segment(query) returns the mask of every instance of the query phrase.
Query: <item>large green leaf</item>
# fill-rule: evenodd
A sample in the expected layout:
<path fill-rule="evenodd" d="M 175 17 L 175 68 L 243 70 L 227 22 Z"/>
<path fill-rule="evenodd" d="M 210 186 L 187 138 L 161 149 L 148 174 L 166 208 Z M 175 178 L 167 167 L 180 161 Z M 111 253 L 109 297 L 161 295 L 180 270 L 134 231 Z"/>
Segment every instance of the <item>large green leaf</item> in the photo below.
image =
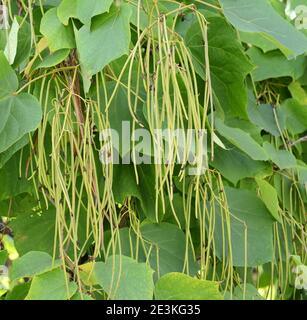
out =
<path fill-rule="evenodd" d="M 28 58 L 30 54 L 31 50 L 32 43 L 31 34 L 31 28 L 30 24 L 21 17 L 17 17 L 17 21 L 19 22 L 20 26 L 18 33 L 18 37 L 17 50 L 13 65 L 14 67 L 18 66 Z"/>
<path fill-rule="evenodd" d="M 306 165 L 302 166 L 304 165 L 300 165 L 296 167 L 298 171 L 298 177 L 299 181 L 306 190 L 307 188 L 307 167 Z"/>
<path fill-rule="evenodd" d="M 14 196 L 14 198 L 11 194 L 6 200 L 0 202 L 0 211 L 3 212 L 9 212 L 10 209 L 11 211 L 11 215 L 12 221 L 15 220 L 15 217 L 20 215 L 27 214 L 33 210 L 33 208 L 37 207 L 38 202 L 37 201 L 33 196 L 27 193 L 22 193 Z M 28 183 L 31 188 L 30 190 L 33 190 L 33 186 L 28 181 Z M 13 198 L 13 202 L 9 199 Z"/>
<path fill-rule="evenodd" d="M 0 50 L 5 50 L 5 54 L 10 64 L 16 67 L 18 66 L 28 58 L 30 54 L 32 44 L 31 41 L 31 26 L 26 20 L 19 16 L 15 16 L 12 25 L 11 29 L 8 35 L 5 32 L 5 46 L 1 47 L 1 33 L 0 36 Z"/>
<path fill-rule="evenodd" d="M 155 269 L 158 277 L 162 276 L 167 273 L 174 272 L 184 272 L 185 262 L 187 263 L 189 274 L 194 275 L 198 271 L 198 267 L 193 257 L 191 250 L 187 251 L 185 233 L 175 225 L 167 223 L 156 224 L 146 223 L 141 228 L 141 234 L 147 244 L 147 251 L 150 252 L 150 263 L 153 269 Z"/>
<path fill-rule="evenodd" d="M 118 164 L 113 167 L 114 172 L 113 189 L 114 198 L 116 202 L 123 204 L 125 199 L 129 197 L 133 197 L 137 198 L 140 202 L 140 206 L 139 210 L 152 222 L 157 222 L 161 220 L 163 216 L 160 200 L 158 203 L 158 218 L 156 215 L 156 198 L 155 187 L 155 170 L 154 166 L 150 165 L 137 165 L 137 172 L 139 180 L 137 184 L 135 171 L 133 165 L 123 164 Z"/>
<path fill-rule="evenodd" d="M 264 180 L 260 179 L 256 179 L 256 181 L 260 190 L 260 196 L 267 208 L 272 215 L 277 221 L 281 221 L 280 214 L 280 210 L 277 192 L 276 191 L 275 189 L 271 184 Z"/>
<path fill-rule="evenodd" d="M 59 266 L 58 262 L 55 263 L 50 255 L 44 252 L 31 251 L 14 261 L 12 267 L 10 271 L 10 280 L 12 281 L 17 280 L 21 278 L 30 277 L 44 273 L 54 268 Z"/>
<path fill-rule="evenodd" d="M 214 235 L 215 243 L 215 248 L 218 258 L 230 257 L 230 249 L 231 247 L 232 257 L 231 263 L 235 266 L 257 266 L 265 263 L 271 261 L 273 254 L 273 230 L 272 226 L 274 221 L 264 204 L 252 191 L 241 189 L 237 189 L 226 187 L 225 189 L 227 198 L 227 202 L 231 215 L 227 218 L 221 210 L 220 206 L 216 204 L 216 222 Z M 226 231 L 230 223 L 230 234 Z"/>
<path fill-rule="evenodd" d="M 80 29 L 75 31 L 77 47 L 81 65 L 83 69 L 83 75 L 88 81 L 94 75 L 100 71 L 109 63 L 126 54 L 129 52 L 130 36 L 130 24 L 131 10 L 129 4 L 122 4 L 120 7 L 112 6 L 109 13 L 104 14 L 93 19 L 92 26 L 84 26 Z"/>
<path fill-rule="evenodd" d="M 244 300 L 242 299 L 249 300 L 265 300 L 259 293 L 257 289 L 252 284 L 248 283 L 245 286 L 245 297 L 244 294 L 243 286 L 244 285 L 235 287 L 232 297 L 228 291 L 225 295 L 225 299 L 234 300 Z"/>
<path fill-rule="evenodd" d="M 251 59 L 256 68 L 252 73 L 253 81 L 260 81 L 271 78 L 276 78 L 289 76 L 295 80 L 300 78 L 304 74 L 304 70 L 306 66 L 306 61 L 304 56 L 300 56 L 295 59 L 291 60 L 287 60 L 284 56 L 279 50 L 266 53 L 260 52 L 262 51 L 252 46 L 247 52 L 248 55 Z"/>
<path fill-rule="evenodd" d="M 52 255 L 54 246 L 54 238 L 56 218 L 54 210 L 50 209 L 51 210 L 45 211 L 41 214 L 33 213 L 29 212 L 29 213 L 18 216 L 16 219 L 11 221 L 10 225 L 14 231 L 15 235 L 15 241 L 16 247 L 21 256 L 31 251 L 41 251 L 46 252 Z"/>
<path fill-rule="evenodd" d="M 167 222 L 176 225 L 178 225 L 178 221 L 179 223 L 180 229 L 185 230 L 187 230 L 193 228 L 198 228 L 198 222 L 194 214 L 193 216 L 193 213 L 189 219 L 186 218 L 185 209 L 184 204 L 185 206 L 185 200 L 183 196 L 179 193 L 177 193 L 177 192 L 173 194 L 172 199 L 169 197 L 167 197 L 165 203 L 166 205 L 165 214 L 163 217 L 163 222 Z M 191 211 L 193 212 L 194 208 L 193 202 L 191 205 L 192 205 Z M 175 212 L 176 216 L 173 216 Z"/>
<path fill-rule="evenodd" d="M 109 106 L 108 113 L 110 128 L 114 130 L 119 134 L 119 138 L 125 137 L 127 140 L 120 139 L 118 148 L 114 143 L 114 148 L 118 151 L 122 158 L 128 154 L 126 153 L 131 153 L 130 143 L 129 138 L 129 134 L 131 137 L 131 126 L 133 119 L 130 112 L 128 104 L 128 94 L 126 89 L 120 86 L 115 93 L 116 83 L 113 81 L 109 81 L 106 85 L 106 90 L 107 96 L 102 92 L 99 98 L 100 104 L 100 112 L 105 113 L 107 107 L 105 103 L 110 96 L 115 95 Z M 99 128 L 99 123 L 98 119 L 95 122 Z M 123 126 L 124 122 L 127 126 L 123 130 Z M 117 138 L 112 136 L 113 139 Z"/>
<path fill-rule="evenodd" d="M 118 243 L 116 249 L 114 253 L 118 255 L 122 255 L 133 258 L 139 262 L 146 262 L 146 257 L 145 252 L 142 246 L 141 238 L 141 234 L 136 234 L 133 228 L 124 227 L 120 229 L 118 233 L 113 236 L 118 238 Z M 105 240 L 108 246 L 114 246 L 112 242 L 111 236 L 111 231 L 107 231 L 105 236 Z"/>
<path fill-rule="evenodd" d="M 41 61 L 37 63 L 33 69 L 36 70 L 40 68 L 49 68 L 57 65 L 67 58 L 69 56 L 70 50 L 71 49 L 61 49 L 47 56 Z"/>
<path fill-rule="evenodd" d="M 298 101 L 302 104 L 306 105 L 307 103 L 307 93 L 305 89 L 304 89 L 299 81 L 293 81 L 288 87 L 289 90 L 293 98 Z"/>
<path fill-rule="evenodd" d="M 149 266 L 144 263 L 139 263 L 131 258 L 121 255 L 109 256 L 106 263 L 99 262 L 94 264 L 94 268 L 90 275 L 93 280 L 92 281 L 100 285 L 112 300 L 151 300 L 153 296 L 154 285 L 153 280 L 153 271 Z"/>
<path fill-rule="evenodd" d="M 279 129 L 283 130 L 285 126 L 285 119 L 279 111 L 279 107 L 275 109 L 277 120 L 275 117 L 272 105 L 267 104 L 263 104 L 257 105 L 255 101 L 248 104 L 248 113 L 250 121 L 262 129 L 276 137 L 281 135 Z M 279 124 L 279 128 L 278 127 Z"/>
<path fill-rule="evenodd" d="M 295 57 L 304 53 L 307 51 L 307 38 L 288 22 L 279 15 L 272 7 L 267 0 L 220 0 L 224 14 L 231 24 L 240 31 L 252 33 L 259 33 L 264 37 L 275 44 L 289 57 Z"/>
<path fill-rule="evenodd" d="M 57 9 L 57 13 L 60 20 L 64 25 L 68 25 L 69 19 L 72 18 L 76 18 L 80 20 L 84 24 L 90 25 L 91 18 L 95 16 L 103 13 L 109 10 L 113 0 L 85 0 L 87 1 L 81 0 L 63 0 Z"/>
<path fill-rule="evenodd" d="M 22 93 L 18 95 L 14 92 L 18 89 L 18 80 L 16 75 L 10 66 L 3 53 L 0 52 L 0 80 L 1 84 L 0 91 L 0 153 L 5 151 L 25 135 L 25 134 L 35 130 L 38 126 L 42 116 L 41 108 L 37 99 L 33 96 L 27 93 Z"/>
<path fill-rule="evenodd" d="M 289 131 L 293 134 L 297 134 L 302 133 L 306 131 L 307 125 L 307 111 L 306 113 L 307 108 L 306 104 L 302 104 L 301 102 L 294 99 L 287 99 L 281 104 L 280 111 L 286 118 L 286 126 Z"/>
<path fill-rule="evenodd" d="M 230 142 L 235 146 L 244 152 L 248 155 L 254 160 L 260 160 L 264 161 L 268 160 L 268 156 L 264 150 L 250 135 L 250 134 L 238 128 L 233 128 L 226 125 L 218 118 L 215 122 L 217 131 L 226 139 Z"/>
<path fill-rule="evenodd" d="M 292 153 L 291 153 L 287 150 L 282 150 L 276 149 L 273 145 L 268 142 L 265 142 L 263 146 L 270 159 L 278 166 L 281 170 L 289 168 L 293 168 L 296 164 L 296 159 Z"/>
<path fill-rule="evenodd" d="M 64 26 L 59 19 L 57 15 L 57 8 L 53 8 L 48 11 L 44 15 L 41 22 L 40 31 L 47 39 L 49 47 L 51 51 L 56 51 L 62 49 L 71 49 L 75 47 L 75 43 L 73 29 L 72 25 Z"/>
<path fill-rule="evenodd" d="M 6 46 L 4 52 L 5 55 L 10 65 L 12 65 L 15 59 L 16 53 L 17 53 L 18 35 L 19 27 L 20 27 L 17 21 L 16 17 L 15 17 L 12 24 L 9 34 L 8 34 Z"/>
<path fill-rule="evenodd" d="M 142 201 L 141 191 L 139 185 L 137 185 L 136 178 L 134 170 L 133 165 L 118 165 L 114 165 L 113 168 L 114 172 L 113 193 L 115 200 L 122 205 L 127 197 L 135 197 Z"/>
<path fill-rule="evenodd" d="M 215 282 L 197 279 L 181 273 L 169 273 L 160 278 L 156 285 L 155 290 L 155 296 L 156 300 L 222 300 L 223 298 L 219 290 L 219 284 Z"/>
<path fill-rule="evenodd" d="M 239 32 L 240 38 L 241 41 L 250 45 L 253 45 L 261 49 L 265 53 L 273 50 L 278 49 L 278 46 L 266 38 L 265 37 L 263 34 L 259 33 L 257 33 L 241 32 L 243 31 Z"/>
<path fill-rule="evenodd" d="M 7 40 L 7 30 L 1 29 L 0 29 L 0 50 L 2 50 L 2 52 L 5 48 Z"/>
<path fill-rule="evenodd" d="M 152 165 L 138 165 L 139 184 L 139 188 L 141 196 L 141 205 L 145 216 L 152 222 L 159 222 L 163 216 L 161 200 L 156 202 L 155 181 L 155 167 Z"/>
<path fill-rule="evenodd" d="M 36 0 L 34 1 L 36 5 L 38 5 L 42 3 L 47 6 L 50 6 L 54 7 L 59 5 L 62 0 Z"/>
<path fill-rule="evenodd" d="M 24 300 L 26 297 L 30 288 L 31 283 L 29 282 L 25 282 L 25 283 L 14 286 L 14 288 L 9 292 L 7 294 L 5 298 L 7 300 L 14 300 L 12 301 L 20 300 Z"/>
<path fill-rule="evenodd" d="M 25 146 L 29 143 L 29 136 L 27 135 L 25 135 L 20 139 L 4 152 L 0 154 L 0 169 L 11 159 L 14 154 Z"/>
<path fill-rule="evenodd" d="M 3 52 L 0 52 L 0 84 L 1 82 L 0 91 L 0 100 L 7 97 L 8 96 L 15 92 L 18 88 L 18 79 L 15 73 L 9 64 Z"/>
<path fill-rule="evenodd" d="M 25 299 L 28 300 L 68 300 L 73 296 L 77 289 L 77 283 L 69 281 L 69 274 L 65 275 L 65 271 L 60 268 L 58 268 L 51 271 L 38 275 L 33 278 L 29 292 Z"/>
<path fill-rule="evenodd" d="M 246 76 L 253 68 L 244 53 L 241 45 L 237 38 L 236 32 L 231 28 L 223 18 L 219 17 L 212 17 L 207 19 L 209 23 L 208 36 L 209 56 L 212 85 L 216 99 L 218 100 L 220 106 L 226 114 L 236 115 L 241 118 L 247 118 L 246 108 L 247 102 L 247 98 L 246 87 L 244 81 Z M 205 70 L 205 45 L 203 41 L 203 35 L 198 23 L 194 23 L 185 34 L 185 41 L 187 45 L 192 52 L 195 70 L 204 80 L 206 79 Z"/>
<path fill-rule="evenodd" d="M 17 96 L 10 96 L 6 98 L 0 100 L 0 153 L 6 150 L 15 143 L 27 133 L 33 131 L 37 128 L 42 116 L 41 109 L 38 100 L 34 96 L 24 93 L 22 93 Z"/>
<path fill-rule="evenodd" d="M 24 193 L 30 193 L 33 191 L 33 187 L 31 183 L 25 178 L 19 176 L 19 166 L 20 156 L 17 154 L 0 169 L 0 201 L 8 199 L 15 197 Z"/>
<path fill-rule="evenodd" d="M 214 160 L 211 164 L 214 168 L 218 169 L 224 177 L 230 181 L 235 184 L 241 179 L 249 177 L 253 177 L 258 174 L 266 170 L 267 166 L 264 162 L 260 161 L 255 161 L 253 160 L 245 154 L 241 152 L 236 148 L 231 148 L 228 150 L 224 150 L 221 148 L 215 148 Z"/>

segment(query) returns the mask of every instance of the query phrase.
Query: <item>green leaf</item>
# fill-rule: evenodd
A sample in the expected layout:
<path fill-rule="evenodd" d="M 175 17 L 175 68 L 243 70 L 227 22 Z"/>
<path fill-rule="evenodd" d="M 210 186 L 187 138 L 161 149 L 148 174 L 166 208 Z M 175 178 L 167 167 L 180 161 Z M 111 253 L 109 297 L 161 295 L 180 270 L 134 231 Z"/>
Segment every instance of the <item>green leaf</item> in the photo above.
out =
<path fill-rule="evenodd" d="M 34 131 L 38 126 L 40 122 L 42 115 L 41 108 L 38 101 L 33 95 L 22 93 L 17 96 L 10 96 L 6 98 L 0 99 L 0 153 L 5 151 L 15 143 L 27 133 Z"/>
<path fill-rule="evenodd" d="M 260 52 L 262 51 L 252 46 L 247 52 L 248 55 L 253 63 L 256 67 L 252 72 L 252 76 L 254 81 L 260 81 L 272 78 L 287 77 L 287 76 L 292 77 L 294 81 L 299 78 L 304 74 L 304 70 L 306 66 L 306 61 L 304 55 L 300 56 L 295 59 L 291 60 L 287 60 L 284 56 L 279 50 L 273 51 L 266 53 Z"/>
<path fill-rule="evenodd" d="M 44 273 L 53 269 L 59 266 L 59 262 L 55 263 L 50 255 L 44 252 L 31 251 L 14 261 L 12 267 L 10 271 L 10 280 L 12 281 L 27 277 L 32 277 Z"/>
<path fill-rule="evenodd" d="M 291 153 L 287 150 L 277 150 L 273 145 L 268 142 L 265 142 L 263 146 L 266 152 L 269 156 L 269 157 L 281 170 L 289 168 L 293 168 L 296 164 L 296 159 L 292 153 Z"/>
<path fill-rule="evenodd" d="M 264 161 L 268 160 L 268 156 L 264 150 L 249 134 L 242 130 L 238 128 L 233 128 L 225 125 L 218 117 L 215 121 L 216 129 L 221 135 L 235 146 L 244 152 L 248 155 L 254 160 L 260 160 Z"/>
<path fill-rule="evenodd" d="M 185 205 L 185 200 L 181 193 L 174 193 L 172 199 L 169 198 L 171 197 L 167 197 L 165 203 L 166 207 L 165 210 L 165 214 L 163 217 L 163 222 L 167 222 L 171 224 L 178 225 L 178 221 L 180 223 L 179 227 L 183 230 L 187 230 L 191 228 L 195 228 L 199 227 L 197 219 L 196 220 L 195 215 L 191 215 L 191 216 L 188 222 L 186 218 L 184 203 Z M 194 208 L 193 204 L 192 203 L 192 212 Z M 174 215 L 173 209 L 175 211 L 176 217 Z"/>
<path fill-rule="evenodd" d="M 129 123 L 130 127 L 133 120 L 129 109 L 128 102 L 128 93 L 126 89 L 120 86 L 116 91 L 113 99 L 109 106 L 108 112 L 109 116 L 110 128 L 114 129 L 120 136 L 128 137 L 132 132 L 132 128 L 127 128 L 126 133 L 122 129 L 123 123 Z M 100 110 L 102 113 L 106 113 L 106 107 L 105 101 L 112 96 L 116 87 L 116 83 L 113 81 L 108 81 L 106 85 L 106 90 L 107 96 L 102 92 L 99 98 L 100 104 Z M 120 138 L 118 151 L 122 158 L 127 155 L 127 151 L 131 153 L 131 149 L 129 146 L 130 140 L 125 143 Z M 96 125 L 99 126 L 99 121 L 100 120 L 96 119 Z"/>
<path fill-rule="evenodd" d="M 261 136 L 261 129 L 248 120 L 236 118 L 229 118 L 225 120 L 225 124 L 229 127 L 236 128 L 238 128 L 247 133 L 259 144 L 261 144 L 263 140 L 263 139 Z"/>
<path fill-rule="evenodd" d="M 46 6 L 50 6 L 54 7 L 59 5 L 62 0 L 36 0 L 34 1 L 37 5 L 42 3 Z"/>
<path fill-rule="evenodd" d="M 278 0 L 270 0 L 268 1 L 273 8 L 281 17 L 286 19 L 287 17 L 285 10 L 286 12 L 286 3 L 283 2 Z M 293 0 L 296 1 L 298 0 Z"/>
<path fill-rule="evenodd" d="M 31 50 L 32 43 L 31 34 L 31 28 L 30 24 L 21 17 L 17 17 L 17 20 L 20 25 L 20 27 L 18 33 L 18 40 L 16 56 L 15 57 L 13 66 L 16 67 L 20 65 L 22 63 L 29 57 Z"/>
<path fill-rule="evenodd" d="M 215 148 L 214 160 L 211 164 L 214 168 L 218 169 L 224 177 L 230 181 L 235 184 L 241 179 L 249 177 L 253 177 L 263 171 L 266 170 L 267 166 L 264 162 L 259 161 L 255 161 L 240 151 L 236 148 L 232 148 L 229 150 L 224 150 L 220 148 Z"/>
<path fill-rule="evenodd" d="M 127 197 L 131 197 L 132 196 L 142 200 L 141 192 L 140 187 L 137 183 L 133 165 L 114 165 L 113 169 L 114 171 L 114 176 L 113 193 L 115 201 L 121 204 L 123 204 Z"/>
<path fill-rule="evenodd" d="M 175 225 L 167 223 L 154 224 L 148 223 L 144 223 L 141 227 L 141 234 L 148 244 L 147 251 L 151 249 L 150 259 L 149 260 L 152 268 L 156 270 L 158 278 L 170 272 L 184 272 L 185 262 L 187 262 L 188 274 L 195 275 L 198 270 L 198 266 L 193 257 L 191 250 L 185 251 L 187 250 L 186 243 L 186 237 L 183 231 Z"/>
<path fill-rule="evenodd" d="M 159 202 L 158 217 L 156 216 L 156 202 L 154 186 L 155 184 L 155 170 L 154 166 L 150 165 L 137 165 L 137 171 L 139 179 L 139 184 L 137 184 L 135 173 L 133 165 L 114 165 L 113 169 L 114 171 L 114 175 L 113 192 L 115 201 L 121 204 L 123 204 L 126 198 L 131 197 L 139 198 L 141 209 L 145 216 L 153 222 L 157 222 L 157 218 L 158 218 L 159 222 L 163 217 L 163 213 L 161 208 L 161 204 Z"/>
<path fill-rule="evenodd" d="M 250 121 L 262 129 L 276 137 L 280 136 L 280 132 L 277 125 L 277 120 L 280 127 L 281 131 L 284 129 L 285 125 L 285 121 L 284 117 L 280 113 L 278 108 L 275 109 L 276 113 L 277 119 L 275 119 L 273 108 L 271 105 L 267 104 L 262 104 L 258 105 L 255 103 L 249 103 L 248 108 L 248 113 Z"/>
<path fill-rule="evenodd" d="M 295 191 L 293 188 L 293 181 L 288 178 L 287 175 L 279 174 L 275 174 L 274 177 L 274 186 L 277 192 L 279 199 L 282 204 L 282 209 L 286 208 L 290 212 L 295 212 L 297 209 L 298 204 L 293 203 L 293 200 L 295 196 Z"/>
<path fill-rule="evenodd" d="M 77 284 L 74 282 L 69 282 L 69 277 L 60 267 L 51 271 L 35 276 L 32 281 L 30 289 L 27 296 L 26 296 L 25 300 L 68 300 L 73 296 L 77 289 Z"/>
<path fill-rule="evenodd" d="M 41 214 L 33 213 L 29 213 L 18 216 L 16 219 L 11 221 L 10 225 L 14 231 L 14 237 L 17 249 L 21 256 L 31 251 L 40 251 L 48 253 L 51 255 L 53 254 L 54 243 L 55 223 L 55 212 L 50 208 L 49 210 L 45 211 Z"/>
<path fill-rule="evenodd" d="M 243 31 L 239 32 L 240 38 L 241 41 L 248 44 L 253 45 L 259 48 L 265 53 L 274 50 L 279 48 L 272 42 L 266 38 L 265 37 L 263 34 L 259 33 L 257 33 L 241 32 Z"/>
<path fill-rule="evenodd" d="M 24 193 L 14 196 L 14 201 L 12 202 L 10 201 L 10 197 L 8 197 L 5 201 L 1 200 L 0 205 L 0 211 L 3 212 L 9 212 L 10 209 L 11 211 L 11 215 L 12 221 L 14 220 L 16 216 L 26 214 L 31 211 L 33 210 L 33 208 L 37 206 L 37 199 L 33 198 L 34 197 L 27 193 Z M 27 183 L 31 192 L 33 190 L 33 186 L 27 180 Z"/>
<path fill-rule="evenodd" d="M 2 169 L 5 164 L 11 159 L 14 154 L 29 143 L 29 139 L 28 135 L 25 135 L 4 152 L 0 154 L 0 169 Z"/>
<path fill-rule="evenodd" d="M 246 108 L 247 102 L 247 96 L 246 87 L 244 81 L 247 74 L 251 71 L 253 67 L 245 55 L 242 47 L 237 38 L 236 32 L 231 28 L 223 18 L 217 17 L 208 18 L 209 23 L 208 36 L 209 55 L 211 75 L 212 85 L 215 95 L 226 114 L 236 115 L 241 118 L 247 118 Z M 188 30 L 185 36 L 185 42 L 192 53 L 194 65 L 196 71 L 205 81 L 206 77 L 205 72 L 206 68 L 205 64 L 205 46 L 203 42 L 203 35 L 198 23 L 194 23 Z"/>
<path fill-rule="evenodd" d="M 0 52 L 0 84 L 1 82 L 0 91 L 0 99 L 2 99 L 15 92 L 18 88 L 18 79 L 15 73 L 9 64 L 3 52 Z"/>
<path fill-rule="evenodd" d="M 289 90 L 293 98 L 301 103 L 301 104 L 306 105 L 307 103 L 307 93 L 305 89 L 301 86 L 300 82 L 296 81 L 293 81 L 288 87 Z"/>
<path fill-rule="evenodd" d="M 140 200 L 143 211 L 146 217 L 152 222 L 160 222 L 163 216 L 162 207 L 161 201 L 156 202 L 155 185 L 155 169 L 153 165 L 148 165 L 138 165 L 139 184 L 139 188 L 141 196 Z M 156 206 L 158 206 L 157 211 L 157 215 L 156 212 Z"/>
<path fill-rule="evenodd" d="M 94 75 L 103 69 L 106 65 L 129 52 L 130 36 L 130 22 L 131 12 L 130 5 L 124 4 L 119 7 L 112 6 L 109 13 L 94 17 L 91 28 L 88 26 L 84 26 L 80 29 L 75 31 L 77 47 L 80 61 L 83 71 L 83 75 L 88 81 Z"/>
<path fill-rule="evenodd" d="M 5 250 L 0 250 L 0 265 L 5 265 L 6 261 L 7 263 L 8 256 L 8 252 Z"/>
<path fill-rule="evenodd" d="M 110 300 L 151 300 L 153 296 L 154 285 L 153 280 L 153 270 L 144 263 L 138 263 L 130 257 L 116 255 L 108 257 L 106 263 L 99 262 L 94 264 L 94 269 L 91 276 L 95 279 L 95 282 L 101 286 L 108 295 Z"/>
<path fill-rule="evenodd" d="M 240 286 L 235 287 L 232 297 L 231 297 L 229 292 L 226 293 L 225 298 L 225 299 L 234 300 L 243 300 L 245 297 L 245 300 L 265 300 L 259 293 L 257 289 L 252 284 L 248 283 L 247 283 L 245 287 L 245 296 L 244 298 L 243 283 L 241 288 Z"/>
<path fill-rule="evenodd" d="M 25 178 L 19 176 L 19 165 L 20 157 L 17 153 L 10 161 L 6 163 L 6 164 L 0 171 L 0 182 L 1 180 L 0 189 L 0 201 L 14 197 L 24 193 L 31 193 L 33 189 L 31 183 Z"/>
<path fill-rule="evenodd" d="M 280 210 L 277 192 L 276 191 L 275 189 L 271 184 L 264 180 L 256 178 L 256 181 L 260 190 L 260 196 L 265 205 L 274 218 L 275 219 L 280 222 L 281 222 L 280 214 Z"/>
<path fill-rule="evenodd" d="M 286 118 L 286 126 L 289 131 L 293 134 L 298 134 L 302 133 L 306 131 L 307 125 L 307 111 L 306 113 L 307 108 L 306 104 L 302 104 L 302 103 L 294 99 L 287 99 L 281 104 L 280 111 Z"/>
<path fill-rule="evenodd" d="M 16 75 L 6 59 L 3 53 L 0 52 L 0 80 L 1 84 L 0 91 L 0 153 L 5 151 L 24 136 L 24 135 L 33 131 L 37 128 L 40 122 L 42 115 L 41 109 L 38 100 L 33 96 L 27 93 L 23 93 L 18 95 L 14 93 L 18 88 L 18 80 Z"/>
<path fill-rule="evenodd" d="M 5 48 L 7 40 L 7 31 L 3 29 L 0 29 L 0 49 L 2 52 Z"/>
<path fill-rule="evenodd" d="M 11 290 L 13 291 L 8 292 L 5 298 L 5 300 L 15 300 L 13 301 L 20 300 L 24 300 L 26 297 L 30 288 L 30 285 L 32 285 L 28 282 L 25 283 L 14 286 L 15 287 Z"/>
<path fill-rule="evenodd" d="M 70 49 L 61 49 L 49 55 L 40 62 L 38 64 L 34 69 L 35 70 L 42 68 L 50 68 L 59 64 L 65 60 L 68 56 L 70 53 Z"/>
<path fill-rule="evenodd" d="M 140 234 L 136 234 L 133 228 L 124 227 L 119 230 L 118 234 L 114 235 L 119 239 L 118 243 L 114 252 L 115 254 L 130 257 L 140 262 L 146 262 L 146 258 L 144 250 L 140 241 Z M 107 230 L 105 238 L 105 243 L 109 246 L 113 244 L 111 244 L 112 238 L 111 240 L 112 235 L 110 230 Z"/>
<path fill-rule="evenodd" d="M 61 49 L 70 49 L 75 48 L 75 43 L 73 30 L 72 25 L 64 26 L 59 19 L 57 15 L 57 8 L 52 8 L 46 12 L 41 21 L 40 31 L 47 39 L 50 50 L 54 52 Z"/>
<path fill-rule="evenodd" d="M 71 298 L 70 300 L 75 300 L 82 301 L 82 300 L 86 301 L 90 301 L 94 300 L 90 295 L 86 294 L 82 294 L 82 297 L 80 293 L 81 292 L 76 292 Z"/>
<path fill-rule="evenodd" d="M 307 167 L 306 165 L 304 166 L 297 166 L 298 173 L 298 177 L 299 181 L 304 187 L 307 191 Z"/>
<path fill-rule="evenodd" d="M 20 27 L 17 21 L 16 17 L 15 17 L 12 24 L 7 40 L 6 46 L 4 52 L 5 55 L 10 65 L 12 65 L 14 62 L 16 55 L 17 51 L 18 39 L 18 32 Z"/>
<path fill-rule="evenodd" d="M 224 14 L 231 24 L 237 29 L 244 32 L 255 33 L 259 33 L 268 40 L 272 42 L 289 57 L 295 57 L 307 52 L 307 38 L 288 22 L 279 15 L 272 7 L 267 0 L 220 0 Z"/>
<path fill-rule="evenodd" d="M 37 203 L 35 203 L 29 211 L 29 209 L 24 212 L 18 212 L 17 217 L 10 222 L 10 225 L 14 231 L 14 237 L 18 251 L 22 255 L 23 255 L 31 251 L 40 251 L 45 252 L 53 256 L 54 254 L 54 243 L 56 228 L 56 215 L 55 208 L 50 204 L 48 209 L 42 208 L 42 212 L 33 211 L 37 208 Z M 86 209 L 81 208 L 79 213 L 78 220 L 77 236 L 78 238 L 78 254 L 83 254 L 83 250 L 87 250 L 88 246 L 92 241 L 92 237 L 87 234 L 87 223 Z M 65 248 L 67 254 L 71 257 L 74 255 L 73 246 L 72 244 Z M 66 214 L 66 223 L 70 224 L 70 216 Z M 58 247 L 56 247 L 56 254 L 58 254 Z"/>
<path fill-rule="evenodd" d="M 156 300 L 222 300 L 223 298 L 219 290 L 219 284 L 216 282 L 196 279 L 184 274 L 180 273 L 169 273 L 160 278 L 156 285 L 155 290 L 155 296 Z"/>
<path fill-rule="evenodd" d="M 60 20 L 64 25 L 68 25 L 70 18 L 75 18 L 79 19 L 82 23 L 86 25 L 90 25 L 92 17 L 107 12 L 112 4 L 113 0 L 86 0 L 88 1 L 80 0 L 63 0 L 59 6 L 57 10 L 57 14 Z"/>
<path fill-rule="evenodd" d="M 216 252 L 219 259 L 226 259 L 223 257 L 230 257 L 230 247 L 232 254 L 231 264 L 235 266 L 246 266 L 251 267 L 260 265 L 271 261 L 273 257 L 273 233 L 272 226 L 274 221 L 264 204 L 253 192 L 248 190 L 225 187 L 227 202 L 231 215 L 227 217 L 221 210 L 220 205 L 216 204 L 216 217 L 214 235 Z M 230 234 L 226 231 L 229 225 Z"/>

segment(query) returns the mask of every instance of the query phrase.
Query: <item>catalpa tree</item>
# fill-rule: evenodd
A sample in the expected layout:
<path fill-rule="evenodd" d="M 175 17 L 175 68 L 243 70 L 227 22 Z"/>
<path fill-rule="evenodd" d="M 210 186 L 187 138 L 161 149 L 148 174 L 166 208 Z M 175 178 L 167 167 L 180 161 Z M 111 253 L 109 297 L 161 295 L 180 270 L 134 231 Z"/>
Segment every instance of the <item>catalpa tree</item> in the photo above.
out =
<path fill-rule="evenodd" d="M 0 17 L 0 300 L 90 300 L 94 299 L 135 300 L 306 299 L 307 281 L 307 242 L 306 238 L 307 134 L 307 1 L 251 0 L 13 0 L 2 0 Z M 139 314 L 139 309 L 117 309 L 114 304 L 109 314 Z"/>

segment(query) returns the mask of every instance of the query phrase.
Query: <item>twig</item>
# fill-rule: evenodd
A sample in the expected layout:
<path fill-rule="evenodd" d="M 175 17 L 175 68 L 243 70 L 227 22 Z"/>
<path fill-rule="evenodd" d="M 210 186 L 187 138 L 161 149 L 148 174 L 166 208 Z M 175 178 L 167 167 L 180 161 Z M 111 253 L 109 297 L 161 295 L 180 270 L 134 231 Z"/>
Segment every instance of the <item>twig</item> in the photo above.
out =
<path fill-rule="evenodd" d="M 289 146 L 291 147 L 295 146 L 295 145 L 300 143 L 307 142 L 307 135 L 303 137 L 302 137 L 295 141 L 291 142 L 289 142 Z"/>

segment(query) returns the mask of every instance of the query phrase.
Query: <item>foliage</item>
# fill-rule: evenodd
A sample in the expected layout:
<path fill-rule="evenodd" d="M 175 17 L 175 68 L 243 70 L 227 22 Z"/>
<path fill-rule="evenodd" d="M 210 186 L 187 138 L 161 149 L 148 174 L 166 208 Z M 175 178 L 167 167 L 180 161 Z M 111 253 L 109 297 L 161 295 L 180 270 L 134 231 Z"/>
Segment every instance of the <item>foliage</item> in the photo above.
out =
<path fill-rule="evenodd" d="M 7 0 L 10 28 L 0 30 L 0 266 L 9 266 L 0 271 L 0 299 L 9 300 L 174 299 L 306 299 L 307 243 L 306 239 L 307 165 L 307 75 L 306 66 L 307 40 L 306 31 L 295 28 L 290 5 L 278 0 L 175 0 L 65 0 L 15 1 Z M 101 138 L 101 132 L 111 128 L 117 130 L 122 137 L 129 137 L 136 128 L 148 132 L 151 140 L 163 144 L 155 135 L 155 129 L 195 129 L 200 139 L 203 128 L 207 134 L 205 159 L 189 162 L 189 140 L 182 147 L 173 142 L 162 153 L 163 162 L 155 163 L 152 147 L 132 135 L 132 147 L 120 141 L 118 151 Z M 117 154 L 122 162 L 115 164 L 102 160 L 105 153 L 111 159 Z M 145 163 L 136 162 L 134 146 L 140 149 Z M 182 163 L 173 163 L 170 159 L 183 150 Z M 209 167 L 198 175 L 197 166 L 203 160 Z M 197 154 L 204 148 L 196 143 Z M 128 130 L 121 125 L 129 122 Z"/>

